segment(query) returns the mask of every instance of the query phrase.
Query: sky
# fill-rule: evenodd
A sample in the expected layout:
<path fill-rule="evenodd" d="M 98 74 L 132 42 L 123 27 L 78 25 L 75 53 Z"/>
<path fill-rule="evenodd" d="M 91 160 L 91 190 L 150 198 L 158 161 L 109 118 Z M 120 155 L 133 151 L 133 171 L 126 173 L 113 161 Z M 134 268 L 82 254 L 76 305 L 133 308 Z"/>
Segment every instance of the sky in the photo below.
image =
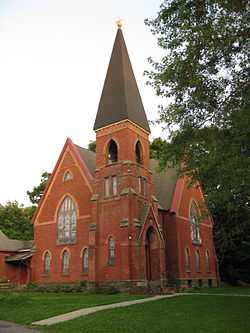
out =
<path fill-rule="evenodd" d="M 154 121 L 157 117 L 157 107 L 162 101 L 155 96 L 153 88 L 146 85 L 147 78 L 143 74 L 144 70 L 151 68 L 146 59 L 150 56 L 159 60 L 162 52 L 157 45 L 157 41 L 144 22 L 144 18 L 152 18 L 156 16 L 162 0 L 107 0 L 103 1 L 63 0 L 0 0 L 0 134 L 1 152 L 0 175 L 0 204 L 15 200 L 29 206 L 29 202 L 26 192 L 40 183 L 41 174 L 45 171 L 52 172 L 67 137 L 71 138 L 73 142 L 86 148 L 90 140 L 95 140 L 95 133 L 93 127 L 100 97 L 117 29 L 116 20 L 123 19 L 123 33 L 148 119 Z M 163 135 L 159 126 L 151 126 L 151 139 Z"/>

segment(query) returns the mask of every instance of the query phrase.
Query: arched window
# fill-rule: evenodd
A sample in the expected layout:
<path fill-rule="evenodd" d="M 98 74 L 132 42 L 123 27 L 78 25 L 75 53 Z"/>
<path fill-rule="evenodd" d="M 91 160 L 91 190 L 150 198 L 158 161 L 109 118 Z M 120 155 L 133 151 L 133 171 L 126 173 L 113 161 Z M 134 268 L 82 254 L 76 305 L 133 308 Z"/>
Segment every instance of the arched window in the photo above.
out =
<path fill-rule="evenodd" d="M 190 214 L 191 232 L 191 238 L 193 242 L 200 243 L 201 239 L 200 238 L 199 218 L 198 208 L 195 202 L 193 201 L 190 208 Z"/>
<path fill-rule="evenodd" d="M 82 259 L 82 271 L 84 272 L 88 272 L 89 268 L 89 253 L 88 248 L 86 248 L 83 250 Z"/>
<path fill-rule="evenodd" d="M 70 243 L 75 242 L 76 238 L 76 232 L 77 212 L 76 207 L 74 203 L 71 198 L 67 196 L 63 201 L 60 207 L 57 219 L 58 233 L 58 242 L 61 244 L 66 243 Z"/>
<path fill-rule="evenodd" d="M 199 272 L 200 272 L 200 254 L 199 250 L 196 250 L 195 253 L 195 259 L 196 271 Z"/>
<path fill-rule="evenodd" d="M 109 265 L 114 265 L 115 261 L 115 242 L 113 238 L 111 238 L 113 237 L 109 238 L 108 247 L 108 261 Z"/>
<path fill-rule="evenodd" d="M 185 270 L 187 271 L 191 271 L 191 265 L 190 252 L 189 248 L 185 248 Z"/>
<path fill-rule="evenodd" d="M 136 158 L 136 162 L 142 164 L 142 159 L 143 161 L 142 156 L 142 147 L 140 141 L 137 141 L 135 149 Z"/>
<path fill-rule="evenodd" d="M 211 268 L 210 267 L 210 255 L 208 250 L 206 250 L 205 255 L 205 261 L 206 271 L 209 272 L 210 272 Z"/>
<path fill-rule="evenodd" d="M 67 171 L 64 175 L 63 180 L 65 182 L 73 179 L 73 176 L 71 172 Z"/>
<path fill-rule="evenodd" d="M 69 252 L 67 251 L 69 250 L 64 250 L 64 251 L 62 255 L 62 273 L 64 274 L 68 274 L 69 272 L 70 256 Z"/>
<path fill-rule="evenodd" d="M 51 260 L 51 256 L 49 252 L 47 251 L 44 256 L 44 273 L 47 274 L 50 272 Z"/>
<path fill-rule="evenodd" d="M 108 149 L 107 153 L 108 163 L 112 163 L 117 162 L 118 158 L 118 150 L 117 145 L 113 139 L 111 139 L 108 145 Z"/>

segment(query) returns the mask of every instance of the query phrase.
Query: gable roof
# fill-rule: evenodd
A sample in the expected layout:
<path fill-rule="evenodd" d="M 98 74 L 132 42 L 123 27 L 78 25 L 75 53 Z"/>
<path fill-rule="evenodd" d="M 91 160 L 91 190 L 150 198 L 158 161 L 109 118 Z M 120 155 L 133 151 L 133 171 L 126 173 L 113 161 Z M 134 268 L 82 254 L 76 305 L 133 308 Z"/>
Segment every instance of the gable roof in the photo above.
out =
<path fill-rule="evenodd" d="M 92 176 L 94 176 L 96 167 L 96 154 L 93 152 L 87 149 L 81 147 L 75 144 L 74 145 L 79 153 L 80 156 L 82 160 L 86 165 L 88 169 Z"/>
<path fill-rule="evenodd" d="M 130 120 L 148 132 L 150 132 L 149 126 L 144 109 L 136 81 L 126 46 L 121 29 L 119 28 L 117 32 L 105 80 L 94 126 L 94 130 L 97 130 L 105 126 L 124 120 Z"/>
<path fill-rule="evenodd" d="M 179 177 L 178 176 L 177 170 L 174 168 L 167 168 L 160 172 L 157 169 L 158 165 L 158 161 L 156 160 L 151 159 L 150 162 L 150 167 L 153 174 L 153 187 L 154 193 L 156 197 L 159 201 L 160 207 L 166 210 L 170 209 L 173 199 L 177 181 Z"/>
<path fill-rule="evenodd" d="M 9 239 L 0 229 L 0 251 L 13 252 L 15 252 L 20 250 L 31 249 L 33 245 L 33 241 L 18 240 L 14 239 Z"/>
<path fill-rule="evenodd" d="M 158 161 L 151 159 L 150 162 L 150 168 L 153 174 L 153 190 L 154 194 L 158 200 L 161 208 L 167 210 L 171 208 L 171 206 L 175 190 L 176 185 L 178 178 L 177 170 L 174 168 L 168 168 L 160 172 L 157 169 L 158 165 Z M 96 166 L 96 154 L 86 149 L 79 146 L 75 145 L 79 152 L 80 156 L 85 163 L 89 170 L 92 175 L 94 175 Z"/>
<path fill-rule="evenodd" d="M 86 177 L 86 181 L 87 185 L 92 192 L 93 169 L 93 156 L 91 159 L 90 155 L 92 154 L 84 153 L 85 149 L 74 144 L 70 138 L 67 138 L 67 139 L 62 150 L 55 166 L 51 175 L 50 176 L 45 189 L 42 197 L 38 204 L 38 206 L 34 214 L 32 219 L 32 223 L 34 223 L 35 222 L 49 189 L 56 174 L 58 168 L 60 164 L 66 150 L 68 146 L 72 152 L 79 163 L 80 168 L 82 169 L 84 174 Z"/>

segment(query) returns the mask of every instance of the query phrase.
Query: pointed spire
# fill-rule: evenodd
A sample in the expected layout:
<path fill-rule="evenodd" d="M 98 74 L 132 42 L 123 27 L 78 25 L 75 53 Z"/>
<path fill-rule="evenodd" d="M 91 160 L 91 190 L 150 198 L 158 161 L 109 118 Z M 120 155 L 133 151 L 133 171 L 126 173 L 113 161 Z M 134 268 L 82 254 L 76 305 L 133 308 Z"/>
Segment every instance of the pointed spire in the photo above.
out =
<path fill-rule="evenodd" d="M 96 130 L 114 123 L 127 119 L 133 122 L 149 132 L 150 130 L 142 102 L 127 50 L 121 28 L 121 22 L 117 21 L 118 28 L 107 73 L 106 76 L 94 126 L 94 130 Z"/>

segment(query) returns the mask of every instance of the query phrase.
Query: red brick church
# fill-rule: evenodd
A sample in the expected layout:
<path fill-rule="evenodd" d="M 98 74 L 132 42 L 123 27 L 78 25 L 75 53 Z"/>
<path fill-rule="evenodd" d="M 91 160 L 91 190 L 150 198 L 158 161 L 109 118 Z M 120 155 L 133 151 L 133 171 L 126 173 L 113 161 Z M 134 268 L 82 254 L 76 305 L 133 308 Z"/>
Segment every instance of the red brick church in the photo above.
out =
<path fill-rule="evenodd" d="M 73 143 L 71 139 L 67 139 L 33 219 L 35 248 L 31 262 L 30 280 L 39 283 L 72 283 L 86 280 L 90 285 L 114 285 L 121 287 L 146 286 L 151 283 L 164 287 L 168 285 L 189 286 L 217 286 L 217 273 L 216 256 L 212 237 L 213 223 L 212 218 L 201 219 L 200 208 L 204 202 L 202 190 L 199 186 L 188 187 L 186 178 L 178 178 L 176 170 L 171 168 L 159 173 L 156 169 L 158 161 L 149 159 L 149 138 L 150 130 L 120 26 L 117 32 L 94 126 L 96 134 L 96 154 Z"/>

